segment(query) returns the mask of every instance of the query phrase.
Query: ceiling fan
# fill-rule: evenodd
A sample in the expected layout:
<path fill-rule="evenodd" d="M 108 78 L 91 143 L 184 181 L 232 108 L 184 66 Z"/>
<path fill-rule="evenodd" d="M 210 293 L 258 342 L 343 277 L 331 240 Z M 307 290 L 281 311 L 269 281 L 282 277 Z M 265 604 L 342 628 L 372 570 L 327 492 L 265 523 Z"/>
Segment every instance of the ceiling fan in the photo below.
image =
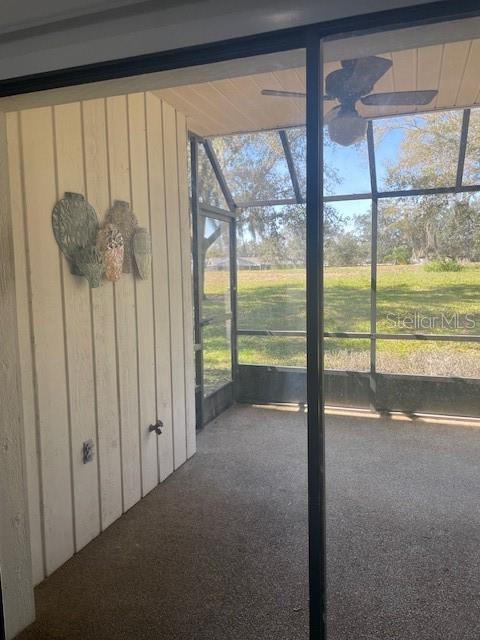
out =
<path fill-rule="evenodd" d="M 371 93 L 376 83 L 392 66 L 391 60 L 376 56 L 341 61 L 342 68 L 329 73 L 325 80 L 325 93 L 324 100 L 337 100 L 340 104 L 332 108 L 325 116 L 325 120 L 331 140 L 343 146 L 350 146 L 362 139 L 366 131 L 366 120 L 358 112 L 355 105 L 359 101 L 366 106 L 411 105 L 428 105 L 439 92 L 432 90 L 405 91 L 382 93 Z M 264 89 L 262 95 L 285 97 L 305 98 L 307 94 L 299 92 Z"/>

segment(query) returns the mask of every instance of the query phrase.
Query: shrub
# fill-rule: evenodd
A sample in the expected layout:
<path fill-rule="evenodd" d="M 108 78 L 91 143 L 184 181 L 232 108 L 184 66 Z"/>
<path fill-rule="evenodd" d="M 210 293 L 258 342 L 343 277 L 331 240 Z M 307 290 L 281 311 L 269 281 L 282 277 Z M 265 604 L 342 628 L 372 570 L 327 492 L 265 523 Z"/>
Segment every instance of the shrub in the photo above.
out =
<path fill-rule="evenodd" d="M 426 264 L 425 265 L 425 270 L 431 272 L 456 272 L 460 271 L 464 268 L 456 259 L 448 258 L 442 258 L 440 259 L 434 260 Z"/>
<path fill-rule="evenodd" d="M 397 265 L 405 265 L 410 263 L 411 257 L 411 251 L 408 247 L 402 246 L 394 247 L 391 251 L 385 258 L 388 261 L 390 261 Z"/>

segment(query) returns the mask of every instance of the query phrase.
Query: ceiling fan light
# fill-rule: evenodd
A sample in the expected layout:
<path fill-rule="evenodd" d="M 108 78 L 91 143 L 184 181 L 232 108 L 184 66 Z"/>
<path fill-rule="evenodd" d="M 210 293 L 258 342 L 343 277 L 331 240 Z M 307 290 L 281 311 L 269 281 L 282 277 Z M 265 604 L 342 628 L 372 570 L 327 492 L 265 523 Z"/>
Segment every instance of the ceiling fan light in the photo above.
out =
<path fill-rule="evenodd" d="M 367 123 L 366 120 L 355 113 L 340 113 L 328 123 L 328 129 L 331 140 L 342 146 L 349 146 L 359 141 L 365 137 Z"/>

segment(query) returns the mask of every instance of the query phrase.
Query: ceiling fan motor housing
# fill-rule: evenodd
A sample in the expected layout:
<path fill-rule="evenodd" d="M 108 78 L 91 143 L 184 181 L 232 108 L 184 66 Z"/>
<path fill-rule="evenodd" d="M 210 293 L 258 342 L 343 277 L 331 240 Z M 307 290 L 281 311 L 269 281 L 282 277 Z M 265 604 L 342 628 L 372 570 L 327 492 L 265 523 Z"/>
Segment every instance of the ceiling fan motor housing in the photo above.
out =
<path fill-rule="evenodd" d="M 331 140 L 342 146 L 349 146 L 363 139 L 365 135 L 367 124 L 366 120 L 358 115 L 355 109 L 347 109 L 341 108 L 336 115 L 328 124 L 328 129 Z"/>

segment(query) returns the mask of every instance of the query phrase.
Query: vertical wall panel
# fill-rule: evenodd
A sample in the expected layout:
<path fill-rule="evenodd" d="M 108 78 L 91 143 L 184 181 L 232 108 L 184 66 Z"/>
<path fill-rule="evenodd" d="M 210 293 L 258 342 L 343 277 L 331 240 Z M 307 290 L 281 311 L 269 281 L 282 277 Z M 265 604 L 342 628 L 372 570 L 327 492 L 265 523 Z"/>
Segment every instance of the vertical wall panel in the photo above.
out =
<path fill-rule="evenodd" d="M 56 199 L 53 126 L 52 108 L 42 108 L 21 113 L 27 236 L 29 250 L 32 294 L 32 315 L 34 331 L 35 357 L 42 480 L 42 497 L 44 512 L 45 558 L 47 573 L 51 573 L 74 553 L 74 544 L 68 415 L 60 263 L 59 251 L 52 232 L 51 223 L 51 211 Z"/>
<path fill-rule="evenodd" d="M 10 640 L 33 621 L 35 615 L 29 538 L 26 469 L 21 393 L 20 364 L 17 324 L 14 249 L 11 209 L 10 205 L 6 124 L 5 114 L 0 114 L 0 316 L 1 337 L 0 344 L 0 387 L 2 394 L 0 405 L 0 544 L 1 602 L 0 620 L 2 627 L 0 635 Z"/>
<path fill-rule="evenodd" d="M 141 496 L 140 452 L 139 447 L 139 415 L 137 353 L 137 337 L 135 305 L 134 277 L 132 273 L 123 275 L 114 287 L 115 295 L 116 325 L 119 395 L 120 399 L 121 449 L 123 488 L 123 510 L 130 508 Z M 118 200 L 130 201 L 130 174 L 128 136 L 127 105 L 126 95 L 107 99 L 107 112 L 108 150 L 110 181 L 110 193 L 111 201 Z"/>
<path fill-rule="evenodd" d="M 88 282 L 85 278 L 71 274 L 68 262 L 62 256 L 62 275 L 68 378 L 71 442 L 72 473 L 74 504 L 74 513 L 76 550 L 80 549 L 99 533 L 100 529 L 98 495 L 98 470 L 96 461 L 83 464 L 83 443 L 90 439 L 96 442 L 96 423 L 94 377 L 92 346 L 90 294 Z M 79 103 L 54 107 L 58 198 L 62 198 L 66 191 L 85 194 L 85 189 L 81 107 Z"/>
<path fill-rule="evenodd" d="M 11 206 L 14 244 L 18 333 L 24 421 L 27 476 L 27 486 L 29 513 L 31 553 L 32 559 L 32 574 L 34 585 L 38 584 L 45 576 L 44 572 L 40 496 L 40 483 L 37 440 L 37 425 L 35 405 L 35 385 L 32 353 L 33 341 L 30 318 L 29 289 L 29 279 L 24 220 L 21 156 L 19 132 L 19 117 L 16 113 L 7 115 L 7 138 L 9 157 L 10 200 Z"/>
<path fill-rule="evenodd" d="M 122 486 L 120 448 L 120 439 L 115 332 L 115 317 L 113 287 L 112 283 L 104 281 L 100 288 L 92 290 L 93 332 L 93 343 L 95 362 L 95 374 L 98 440 L 98 458 L 100 489 L 101 524 L 102 530 L 108 526 L 122 514 Z M 83 102 L 83 121 L 86 191 L 87 198 L 97 212 L 101 221 L 110 205 L 105 106 L 104 98 Z"/>
<path fill-rule="evenodd" d="M 165 177 L 163 151 L 163 121 L 161 101 L 151 93 L 146 93 L 147 130 L 148 174 L 150 205 L 150 219 L 152 238 L 152 283 L 153 289 L 156 366 L 157 417 L 164 423 L 163 433 L 158 439 L 158 458 L 160 478 L 162 480 L 172 473 L 174 467 L 173 458 L 172 391 L 169 289 L 170 277 L 169 273 L 166 225 L 165 190 Z"/>
<path fill-rule="evenodd" d="M 186 415 L 186 437 L 187 457 L 191 457 L 196 452 L 195 382 L 194 344 L 193 327 L 193 302 L 192 279 L 192 250 L 190 216 L 187 157 L 187 147 L 188 141 L 186 117 L 182 114 L 177 112 L 176 116 L 177 120 L 178 175 L 180 222 L 182 257 L 183 308 L 184 318 L 185 389 Z"/>
<path fill-rule="evenodd" d="M 20 352 L 33 569 L 36 583 L 50 573 L 182 464 L 195 451 L 195 435 L 191 279 L 185 118 L 153 94 L 135 94 L 30 110 L 8 115 L 9 174 L 13 219 Z M 150 229 L 152 240 L 152 278 L 144 281 L 134 274 L 123 274 L 118 283 L 103 281 L 100 287 L 91 291 L 85 279 L 71 274 L 69 264 L 59 251 L 51 227 L 52 206 L 67 191 L 83 193 L 98 213 L 100 224 L 114 199 L 131 202 L 140 226 Z M 94 462 L 83 464 L 82 444 L 91 438 L 96 443 Z M 158 417 L 165 425 L 160 437 L 147 429 Z"/>
<path fill-rule="evenodd" d="M 185 386 L 183 328 L 182 256 L 181 249 L 179 205 L 176 125 L 176 117 L 175 110 L 169 104 L 163 103 L 163 141 L 165 173 L 165 191 L 168 253 L 170 289 L 171 352 L 173 427 L 174 459 L 174 467 L 178 468 L 186 459 L 185 402 Z"/>
<path fill-rule="evenodd" d="M 156 417 L 155 382 L 155 356 L 152 284 L 150 280 L 143 280 L 137 277 L 135 281 L 136 295 L 136 315 L 138 335 L 138 366 L 140 442 L 142 477 L 142 496 L 154 488 L 158 482 L 157 441 L 158 437 L 155 432 L 149 432 L 149 425 L 155 423 Z M 150 231 L 150 225 L 146 138 L 146 124 L 145 93 L 128 95 L 131 194 L 132 206 L 140 226 Z"/>

